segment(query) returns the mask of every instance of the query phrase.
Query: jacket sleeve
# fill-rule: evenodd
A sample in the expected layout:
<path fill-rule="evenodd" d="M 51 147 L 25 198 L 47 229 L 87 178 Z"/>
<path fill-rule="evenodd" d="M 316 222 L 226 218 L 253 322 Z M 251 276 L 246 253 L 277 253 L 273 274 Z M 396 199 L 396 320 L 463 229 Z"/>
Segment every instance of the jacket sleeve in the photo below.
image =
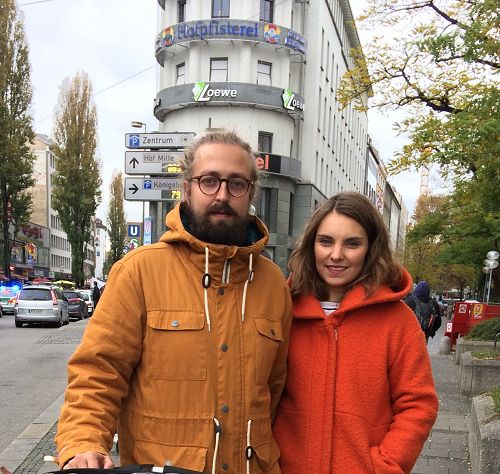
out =
<path fill-rule="evenodd" d="M 270 375 L 268 384 L 271 396 L 271 421 L 274 423 L 278 408 L 279 401 L 284 387 L 287 373 L 287 358 L 290 339 L 290 331 L 292 320 L 292 304 L 288 285 L 284 285 L 284 301 L 285 301 L 282 318 L 283 324 L 283 340 L 280 344 L 274 364 Z"/>
<path fill-rule="evenodd" d="M 65 394 L 65 400 L 61 411 L 56 439 L 60 467 L 77 454 L 90 451 L 106 454 L 110 451 L 122 400 L 127 396 L 130 377 L 140 357 L 142 346 L 142 330 L 141 315 L 144 310 L 143 297 L 132 277 L 122 263 L 118 262 L 113 265 L 106 288 L 86 329 L 81 343 L 68 362 L 68 384 Z"/>
<path fill-rule="evenodd" d="M 411 333 L 389 367 L 389 374 L 393 407 L 393 420 L 389 430 L 379 446 L 371 448 L 371 456 L 376 474 L 394 474 L 409 473 L 414 465 L 429 434 L 437 416 L 438 408 L 438 399 L 434 384 L 430 362 L 423 332 L 413 325 L 408 328 Z"/>

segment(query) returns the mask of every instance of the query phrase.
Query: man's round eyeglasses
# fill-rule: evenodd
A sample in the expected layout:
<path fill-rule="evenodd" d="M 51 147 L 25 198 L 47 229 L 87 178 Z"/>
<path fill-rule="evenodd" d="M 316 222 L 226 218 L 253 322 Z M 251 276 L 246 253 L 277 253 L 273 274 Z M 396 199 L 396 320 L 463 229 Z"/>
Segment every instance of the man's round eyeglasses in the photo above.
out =
<path fill-rule="evenodd" d="M 214 195 L 219 191 L 223 182 L 226 182 L 228 192 L 231 196 L 236 198 L 243 197 L 249 190 L 250 186 L 254 184 L 251 180 L 241 177 L 222 178 L 212 175 L 201 175 L 190 178 L 193 180 L 197 180 L 200 191 L 206 195 Z"/>

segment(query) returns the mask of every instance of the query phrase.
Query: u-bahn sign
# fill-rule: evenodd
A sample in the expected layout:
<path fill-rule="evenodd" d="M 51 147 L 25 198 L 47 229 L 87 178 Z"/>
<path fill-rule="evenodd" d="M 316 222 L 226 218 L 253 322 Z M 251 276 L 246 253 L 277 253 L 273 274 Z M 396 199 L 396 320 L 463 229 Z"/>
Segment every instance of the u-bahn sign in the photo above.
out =
<path fill-rule="evenodd" d="M 184 156 L 184 151 L 155 150 L 145 150 L 141 151 L 125 151 L 125 173 L 129 175 L 175 175 L 181 173 L 179 164 Z"/>
<path fill-rule="evenodd" d="M 125 200 L 134 201 L 177 201 L 181 199 L 182 180 L 178 178 L 149 177 L 145 178 L 125 178 Z"/>

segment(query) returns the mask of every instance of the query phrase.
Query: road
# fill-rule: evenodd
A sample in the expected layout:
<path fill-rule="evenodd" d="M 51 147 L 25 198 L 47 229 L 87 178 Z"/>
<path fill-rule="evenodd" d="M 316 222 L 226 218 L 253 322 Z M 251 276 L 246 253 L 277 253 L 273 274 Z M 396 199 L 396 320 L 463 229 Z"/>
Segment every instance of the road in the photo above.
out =
<path fill-rule="evenodd" d="M 59 329 L 42 326 L 15 328 L 14 317 L 10 315 L 4 315 L 0 320 L 0 427 L 0 453 L 21 433 L 50 405 L 61 395 L 66 385 L 66 363 L 80 341 L 88 320 L 73 322 Z"/>

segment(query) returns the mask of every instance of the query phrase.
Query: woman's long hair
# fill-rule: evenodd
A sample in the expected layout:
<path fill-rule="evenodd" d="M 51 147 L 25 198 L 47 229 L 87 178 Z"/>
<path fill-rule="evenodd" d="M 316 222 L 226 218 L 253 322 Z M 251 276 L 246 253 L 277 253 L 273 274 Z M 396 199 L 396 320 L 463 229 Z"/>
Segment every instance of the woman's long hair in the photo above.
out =
<path fill-rule="evenodd" d="M 308 222 L 302 237 L 292 254 L 289 261 L 289 267 L 291 274 L 291 289 L 292 297 L 296 297 L 302 294 L 312 294 L 318 298 L 324 300 L 328 299 L 328 286 L 320 276 L 316 268 L 314 252 L 314 246 L 318 228 L 325 217 L 330 213 L 334 211 L 351 218 L 363 227 L 368 237 L 368 249 L 365 259 L 363 270 L 357 279 L 351 283 L 349 289 L 360 283 L 365 287 L 367 295 L 373 294 L 380 285 L 396 286 L 400 282 L 402 275 L 401 265 L 395 259 L 390 249 L 388 234 L 380 214 L 370 201 L 361 194 L 353 192 L 342 192 L 329 199 L 316 209 Z"/>

